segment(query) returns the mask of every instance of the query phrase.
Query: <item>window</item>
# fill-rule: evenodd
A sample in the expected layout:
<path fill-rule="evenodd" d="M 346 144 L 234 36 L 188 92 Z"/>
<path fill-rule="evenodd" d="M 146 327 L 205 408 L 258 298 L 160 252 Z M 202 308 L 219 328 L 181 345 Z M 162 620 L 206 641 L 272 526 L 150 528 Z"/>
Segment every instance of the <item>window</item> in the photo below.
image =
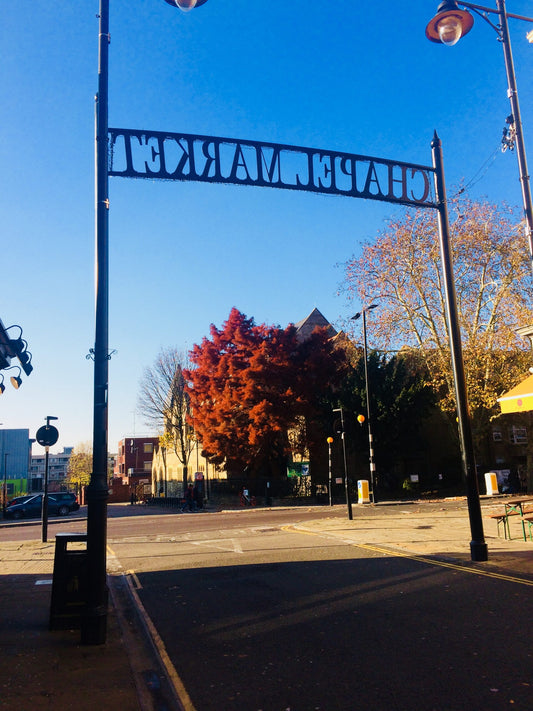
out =
<path fill-rule="evenodd" d="M 153 451 L 153 444 L 151 443 L 144 443 L 144 453 L 152 453 Z"/>
<path fill-rule="evenodd" d="M 503 439 L 502 432 L 499 430 L 493 430 L 493 441 L 497 442 L 501 442 Z"/>
<path fill-rule="evenodd" d="M 527 432 L 526 428 L 513 426 L 510 431 L 510 439 L 511 443 L 516 444 L 527 444 L 528 439 L 527 438 Z"/>
<path fill-rule="evenodd" d="M 152 462 L 150 461 L 145 461 L 144 464 L 144 471 L 151 471 L 152 467 Z"/>

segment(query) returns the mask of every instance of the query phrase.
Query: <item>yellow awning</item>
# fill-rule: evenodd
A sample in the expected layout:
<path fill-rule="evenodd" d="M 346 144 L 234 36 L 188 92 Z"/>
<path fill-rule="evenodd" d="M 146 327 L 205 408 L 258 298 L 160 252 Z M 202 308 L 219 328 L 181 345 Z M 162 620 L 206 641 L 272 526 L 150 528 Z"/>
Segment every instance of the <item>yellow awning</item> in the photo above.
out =
<path fill-rule="evenodd" d="M 502 414 L 529 411 L 533 410 L 533 375 L 530 376 L 506 393 L 498 399 L 501 408 Z"/>

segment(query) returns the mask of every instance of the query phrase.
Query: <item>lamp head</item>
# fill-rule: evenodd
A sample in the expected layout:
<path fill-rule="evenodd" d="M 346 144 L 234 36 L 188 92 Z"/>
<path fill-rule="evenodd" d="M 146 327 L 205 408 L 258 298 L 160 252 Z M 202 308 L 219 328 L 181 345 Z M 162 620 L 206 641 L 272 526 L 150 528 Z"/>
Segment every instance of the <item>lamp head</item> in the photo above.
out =
<path fill-rule="evenodd" d="M 21 368 L 18 366 L 10 366 L 10 367 L 5 370 L 9 370 L 14 369 L 18 370 L 18 374 L 19 375 L 10 377 L 10 381 L 13 387 L 18 390 L 22 384 L 21 373 Z M 3 375 L 2 377 L 2 384 L 3 382 Z"/>
<path fill-rule="evenodd" d="M 13 387 L 18 390 L 20 387 L 22 383 L 22 379 L 21 379 L 20 375 L 16 376 L 11 376 L 10 381 Z"/>
<path fill-rule="evenodd" d="M 474 23 L 474 18 L 468 11 L 460 10 L 455 0 L 444 0 L 438 5 L 437 13 L 428 24 L 426 28 L 426 37 L 431 41 L 444 44 L 448 46 L 452 46 L 456 44 L 462 36 L 466 35 L 471 29 Z"/>
<path fill-rule="evenodd" d="M 350 317 L 352 321 L 353 320 L 356 320 L 360 318 L 364 313 L 374 309 L 379 305 L 375 304 L 370 304 L 370 305 L 363 308 L 362 308 L 361 312 L 356 313 L 354 316 Z"/>
<path fill-rule="evenodd" d="M 331 437 L 327 437 L 327 440 L 326 440 L 328 444 L 330 444 L 334 442 L 333 437 L 329 436 Z"/>
<path fill-rule="evenodd" d="M 363 424 L 365 420 L 365 416 L 361 414 L 360 413 L 357 417 L 357 419 L 358 423 L 362 425 Z"/>
<path fill-rule="evenodd" d="M 196 7 L 203 5 L 208 0 L 164 0 L 169 4 L 180 9 L 184 12 L 188 12 L 192 10 Z"/>

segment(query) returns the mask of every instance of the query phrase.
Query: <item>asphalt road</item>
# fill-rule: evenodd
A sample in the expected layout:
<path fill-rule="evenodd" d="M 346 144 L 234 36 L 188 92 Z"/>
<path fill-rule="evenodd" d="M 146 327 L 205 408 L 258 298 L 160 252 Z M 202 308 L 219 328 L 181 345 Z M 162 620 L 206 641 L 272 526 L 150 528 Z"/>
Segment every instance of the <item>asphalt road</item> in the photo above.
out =
<path fill-rule="evenodd" d="M 508 576 L 497 571 L 485 576 L 463 562 L 390 553 L 382 546 L 363 545 L 357 527 L 339 526 L 339 536 L 316 525 L 311 534 L 300 527 L 327 516 L 345 520 L 345 508 L 303 508 L 188 514 L 172 513 L 139 507 L 110 507 L 108 524 L 109 568 L 116 573 L 127 573 L 146 621 L 151 624 L 159 651 L 165 653 L 167 670 L 182 699 L 184 711 L 346 711 L 391 709 L 401 711 L 524 710 L 533 708 L 533 673 L 531 639 L 531 579 Z M 419 505 L 364 508 L 370 527 L 383 532 L 401 516 L 419 511 Z M 31 540 L 40 536 L 40 521 L 2 528 L 2 540 Z M 49 541 L 59 531 L 84 530 L 83 512 L 49 524 Z M 424 504 L 424 515 L 442 508 L 442 503 Z M 464 503 L 457 502 L 457 512 L 464 516 Z M 424 529 L 431 515 L 415 525 Z"/>
<path fill-rule="evenodd" d="M 138 598 L 161 639 L 180 684 L 186 692 L 186 708 L 203 711 L 355 711 L 359 709 L 413 711 L 532 709 L 533 703 L 531 624 L 533 605 L 530 587 L 502 577 L 483 577 L 463 568 L 374 552 L 343 540 L 300 532 L 294 525 L 315 513 L 298 509 L 287 512 L 248 511 L 231 514 L 196 514 L 127 519 L 108 522 L 112 564 L 131 574 Z"/>

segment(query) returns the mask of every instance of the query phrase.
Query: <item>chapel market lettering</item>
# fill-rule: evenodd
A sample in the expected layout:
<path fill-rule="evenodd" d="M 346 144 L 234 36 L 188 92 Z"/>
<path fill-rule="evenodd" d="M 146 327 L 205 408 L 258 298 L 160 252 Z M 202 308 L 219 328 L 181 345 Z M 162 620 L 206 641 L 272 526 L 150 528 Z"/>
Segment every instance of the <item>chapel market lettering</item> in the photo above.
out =
<path fill-rule="evenodd" d="M 119 177 L 235 184 L 287 189 L 384 201 L 417 207 L 438 208 L 432 186 L 433 167 L 340 152 L 253 141 L 177 133 L 109 128 L 110 152 L 109 175 Z"/>

